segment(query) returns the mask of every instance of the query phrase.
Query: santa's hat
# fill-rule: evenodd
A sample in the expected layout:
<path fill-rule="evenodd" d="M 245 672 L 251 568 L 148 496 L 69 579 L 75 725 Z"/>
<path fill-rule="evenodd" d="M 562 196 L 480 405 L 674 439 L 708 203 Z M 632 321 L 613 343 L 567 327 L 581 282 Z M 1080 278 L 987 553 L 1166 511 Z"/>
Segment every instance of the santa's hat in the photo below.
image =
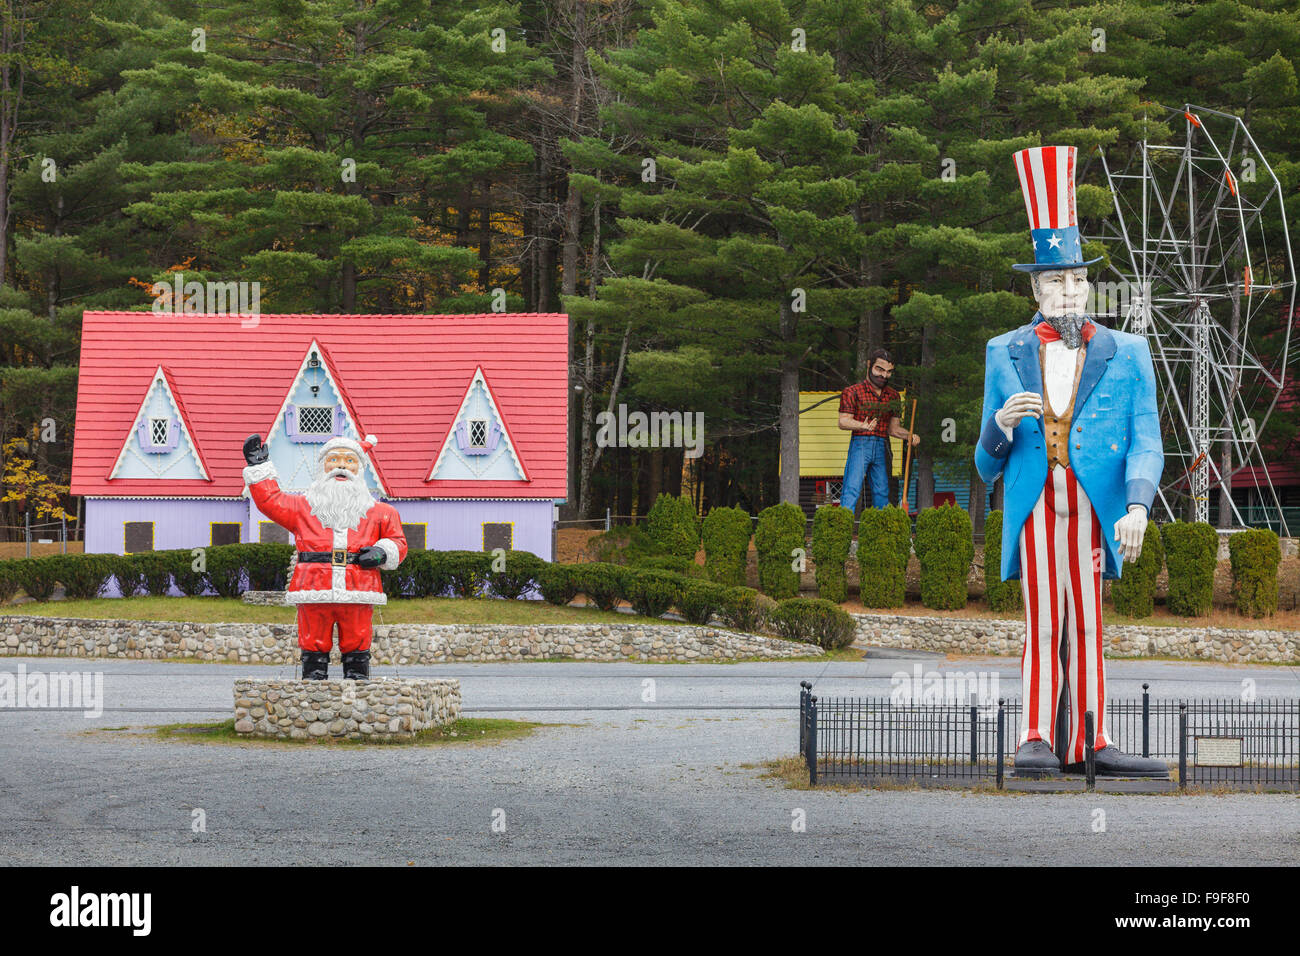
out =
<path fill-rule="evenodd" d="M 377 443 L 377 439 L 373 434 L 367 436 L 360 442 L 345 436 L 334 436 L 324 443 L 318 455 L 318 461 L 322 463 L 331 451 L 339 449 L 344 449 L 356 454 L 363 463 L 366 461 L 368 454 Z"/>
<path fill-rule="evenodd" d="M 1032 272 L 1078 268 L 1100 262 L 1100 258 L 1083 262 L 1080 231 L 1077 222 L 1075 179 L 1076 147 L 1050 146 L 1025 149 L 1013 155 L 1030 224 L 1035 257 L 1035 263 L 1012 265 L 1015 270 Z"/>

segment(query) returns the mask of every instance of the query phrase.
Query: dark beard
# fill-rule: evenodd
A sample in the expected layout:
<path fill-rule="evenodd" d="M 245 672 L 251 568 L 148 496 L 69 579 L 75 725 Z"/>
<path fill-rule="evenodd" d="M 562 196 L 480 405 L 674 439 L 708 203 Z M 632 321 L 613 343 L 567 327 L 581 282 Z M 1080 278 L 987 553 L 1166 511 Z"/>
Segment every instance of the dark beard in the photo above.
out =
<path fill-rule="evenodd" d="M 1090 316 L 1086 314 L 1072 314 L 1044 318 L 1045 322 L 1059 333 L 1065 346 L 1070 349 L 1076 349 L 1082 344 L 1082 329 L 1090 320 Z"/>

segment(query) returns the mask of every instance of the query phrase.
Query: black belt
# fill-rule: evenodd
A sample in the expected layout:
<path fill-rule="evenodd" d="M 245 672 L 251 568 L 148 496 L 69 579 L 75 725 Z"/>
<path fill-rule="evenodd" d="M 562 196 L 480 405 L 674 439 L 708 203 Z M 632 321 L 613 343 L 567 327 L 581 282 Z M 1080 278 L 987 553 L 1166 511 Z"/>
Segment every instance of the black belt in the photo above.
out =
<path fill-rule="evenodd" d="M 350 552 L 340 549 L 329 552 L 298 552 L 297 558 L 300 563 L 320 563 L 336 565 L 357 564 L 359 557 L 359 552 Z"/>

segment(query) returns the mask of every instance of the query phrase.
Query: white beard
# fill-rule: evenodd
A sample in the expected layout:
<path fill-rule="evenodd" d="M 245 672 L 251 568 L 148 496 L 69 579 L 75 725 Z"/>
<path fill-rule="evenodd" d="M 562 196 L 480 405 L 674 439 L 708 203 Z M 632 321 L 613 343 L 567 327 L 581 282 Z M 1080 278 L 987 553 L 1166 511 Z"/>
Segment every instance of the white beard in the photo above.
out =
<path fill-rule="evenodd" d="M 311 508 L 311 513 L 318 518 L 324 527 L 331 530 L 347 530 L 356 529 L 375 501 L 361 477 L 345 469 L 336 469 L 315 480 L 305 492 L 305 497 Z M 345 475 L 347 480 L 337 480 L 338 475 Z"/>

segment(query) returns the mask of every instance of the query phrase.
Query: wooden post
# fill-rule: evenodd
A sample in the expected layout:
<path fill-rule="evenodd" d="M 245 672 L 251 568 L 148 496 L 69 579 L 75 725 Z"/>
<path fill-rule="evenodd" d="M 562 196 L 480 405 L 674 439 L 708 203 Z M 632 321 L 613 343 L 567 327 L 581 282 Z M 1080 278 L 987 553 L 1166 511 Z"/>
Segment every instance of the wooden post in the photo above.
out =
<path fill-rule="evenodd" d="M 908 491 L 910 475 L 910 462 L 912 450 L 912 431 L 914 424 L 917 399 L 913 398 L 909 421 L 905 452 L 905 464 L 903 476 L 900 505 L 906 514 L 908 510 Z"/>

